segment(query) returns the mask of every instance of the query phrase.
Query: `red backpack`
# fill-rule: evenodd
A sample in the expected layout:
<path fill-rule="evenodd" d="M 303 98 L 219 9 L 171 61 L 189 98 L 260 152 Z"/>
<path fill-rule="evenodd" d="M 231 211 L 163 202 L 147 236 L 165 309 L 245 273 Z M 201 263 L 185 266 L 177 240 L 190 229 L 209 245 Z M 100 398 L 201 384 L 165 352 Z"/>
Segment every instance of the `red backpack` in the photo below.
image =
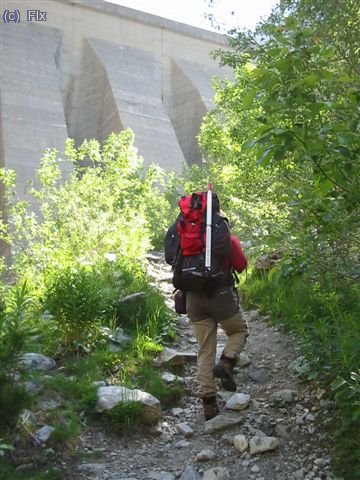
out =
<path fill-rule="evenodd" d="M 180 198 L 179 205 L 181 211 L 176 221 L 169 229 L 165 238 L 165 260 L 174 268 L 173 283 L 174 287 L 182 291 L 199 290 L 210 291 L 228 283 L 228 272 L 223 270 L 223 265 L 229 256 L 231 247 L 231 236 L 227 219 L 220 214 L 218 197 L 213 193 L 211 256 L 211 269 L 205 267 L 206 223 L 206 216 L 207 194 L 203 192 L 197 192 Z"/>

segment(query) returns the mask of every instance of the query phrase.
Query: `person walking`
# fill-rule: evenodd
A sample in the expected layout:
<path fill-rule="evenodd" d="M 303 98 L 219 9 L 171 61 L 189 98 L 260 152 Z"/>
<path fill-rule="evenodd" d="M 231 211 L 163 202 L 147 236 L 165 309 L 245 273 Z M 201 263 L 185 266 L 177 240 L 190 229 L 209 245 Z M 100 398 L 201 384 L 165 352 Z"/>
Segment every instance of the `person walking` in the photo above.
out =
<path fill-rule="evenodd" d="M 202 400 L 205 419 L 208 420 L 216 416 L 219 412 L 217 401 L 217 386 L 214 378 L 220 379 L 222 386 L 225 390 L 235 392 L 237 387 L 234 378 L 233 371 L 240 353 L 244 347 L 249 333 L 247 323 L 243 316 L 236 287 L 233 280 L 214 290 L 210 295 L 205 291 L 187 291 L 186 296 L 186 309 L 193 328 L 194 333 L 198 343 L 197 366 L 197 378 L 199 385 L 198 395 Z M 241 273 L 247 266 L 247 261 L 243 253 L 239 239 L 231 234 L 231 250 L 229 259 L 223 266 L 227 278 L 231 278 L 231 269 Z M 219 362 L 215 364 L 217 349 L 217 330 L 220 325 L 227 337 L 227 341 L 221 354 Z"/>
<path fill-rule="evenodd" d="M 173 266 L 174 272 L 173 282 L 175 287 L 186 292 L 186 311 L 191 323 L 198 343 L 197 364 L 197 378 L 199 385 L 198 396 L 202 399 L 205 421 L 215 417 L 219 412 L 217 401 L 217 385 L 214 378 L 220 379 L 222 387 L 226 390 L 235 392 L 237 388 L 233 373 L 238 357 L 245 345 L 249 333 L 247 323 L 242 313 L 237 289 L 235 285 L 233 271 L 240 273 L 247 268 L 247 261 L 238 238 L 230 233 L 227 220 L 220 212 L 220 204 L 217 194 L 212 194 L 213 223 L 212 228 L 215 233 L 212 242 L 212 257 L 216 260 L 215 252 L 226 251 L 226 256 L 221 257 L 220 271 L 214 277 L 222 280 L 209 284 L 205 282 L 197 284 L 196 276 L 189 276 L 195 268 L 197 257 L 202 258 L 202 250 L 198 256 L 194 255 L 190 257 L 191 246 L 188 239 L 196 239 L 196 222 L 204 216 L 206 196 L 202 191 L 180 199 L 179 205 L 183 213 L 169 229 L 165 239 L 165 257 L 167 262 Z M 216 364 L 217 344 L 217 333 L 219 325 L 227 336 L 227 341 L 221 354 L 219 362 Z M 186 253 L 185 248 L 189 250 L 189 255 L 184 263 L 187 268 L 179 269 L 179 259 Z M 203 233 L 199 233 L 197 241 L 200 245 L 204 246 Z M 182 232 L 190 232 L 183 243 L 181 237 Z M 190 227 L 186 227 L 186 218 L 190 219 Z M 229 244 L 228 250 L 224 246 L 227 240 Z M 199 226 L 199 232 L 203 231 L 203 226 Z M 182 250 L 181 245 L 186 245 Z"/>

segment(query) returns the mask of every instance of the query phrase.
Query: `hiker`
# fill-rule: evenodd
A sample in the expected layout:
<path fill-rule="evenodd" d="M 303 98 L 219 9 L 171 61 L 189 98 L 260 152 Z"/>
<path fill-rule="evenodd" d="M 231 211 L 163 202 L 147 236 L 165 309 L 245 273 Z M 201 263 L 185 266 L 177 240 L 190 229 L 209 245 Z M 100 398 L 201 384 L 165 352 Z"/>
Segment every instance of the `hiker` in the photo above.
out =
<path fill-rule="evenodd" d="M 197 209 L 196 202 L 188 198 L 201 194 L 204 204 L 206 196 L 202 191 L 184 198 L 179 203 L 182 213 L 175 223 L 168 231 L 165 243 L 165 251 L 166 261 L 174 266 L 174 286 L 186 292 L 186 311 L 191 322 L 198 344 L 197 367 L 197 377 L 199 384 L 198 396 L 202 399 L 205 419 L 209 420 L 219 413 L 217 402 L 217 386 L 213 377 L 219 378 L 224 389 L 230 391 L 236 391 L 236 385 L 233 375 L 233 369 L 237 361 L 239 354 L 245 346 L 248 330 L 247 324 L 243 317 L 235 284 L 233 270 L 240 272 L 246 268 L 247 261 L 243 253 L 239 239 L 230 233 L 227 219 L 220 212 L 220 204 L 217 195 L 213 193 L 212 212 L 212 232 L 214 232 L 212 240 L 212 262 L 216 264 L 216 252 L 221 257 L 221 250 L 227 252 L 220 259 L 221 264 L 218 272 L 214 272 L 210 282 L 206 280 L 198 285 L 185 275 L 189 269 L 183 268 L 184 273 L 182 282 L 178 282 L 179 270 L 178 264 L 180 259 L 185 253 L 186 265 L 190 264 L 190 257 L 182 246 L 181 239 L 182 227 L 178 226 L 180 222 L 184 222 L 186 228 L 186 216 L 192 216 L 191 238 L 195 237 L 194 230 L 195 218 L 192 210 Z M 216 364 L 217 332 L 218 324 L 222 327 L 228 338 L 219 360 Z M 174 246 L 178 243 L 178 253 L 170 255 L 167 246 L 172 238 Z M 206 207 L 202 206 L 197 213 L 197 218 L 202 216 Z M 175 237 L 178 232 L 180 239 Z M 224 247 L 228 242 L 228 249 Z M 200 227 L 202 233 L 204 228 Z M 189 280 L 188 285 L 185 278 Z"/>

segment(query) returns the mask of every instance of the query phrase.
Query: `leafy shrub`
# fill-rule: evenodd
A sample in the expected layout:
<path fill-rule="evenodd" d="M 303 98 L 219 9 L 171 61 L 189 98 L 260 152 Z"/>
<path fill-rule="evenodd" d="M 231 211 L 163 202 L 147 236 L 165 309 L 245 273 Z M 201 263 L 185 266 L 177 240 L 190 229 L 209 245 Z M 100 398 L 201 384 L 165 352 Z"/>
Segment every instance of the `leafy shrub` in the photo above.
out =
<path fill-rule="evenodd" d="M 76 350 L 82 346 L 86 348 L 94 344 L 99 332 L 99 327 L 101 320 L 105 317 L 108 307 L 108 300 L 105 294 L 103 280 L 94 269 L 80 266 L 77 269 L 69 267 L 63 269 L 59 269 L 54 275 L 54 277 L 46 292 L 44 303 L 46 310 L 53 316 L 58 328 L 65 346 L 72 350 Z"/>
<path fill-rule="evenodd" d="M 1 418 L 0 427 L 0 434 L 2 435 L 8 433 L 8 429 L 15 427 L 19 415 L 24 408 L 31 405 L 31 397 L 26 392 L 22 386 L 16 384 L 12 378 L 3 373 L 0 376 L 0 414 Z"/>
<path fill-rule="evenodd" d="M 5 433 L 6 429 L 15 425 L 19 414 L 23 408 L 30 405 L 31 399 L 29 395 L 25 392 L 23 387 L 17 384 L 14 378 L 14 374 L 17 367 L 18 361 L 30 339 L 37 333 L 32 324 L 35 313 L 35 307 L 32 299 L 29 295 L 26 283 L 21 285 L 12 287 L 3 292 L 3 308 L 0 314 L 0 415 L 2 419 L 1 426 L 2 433 Z"/>
<path fill-rule="evenodd" d="M 32 297 L 30 296 L 28 287 L 26 282 L 3 290 L 3 304 L 0 313 L 0 370 L 5 369 L 10 373 L 16 365 L 20 355 L 22 354 L 26 344 L 37 332 L 34 326 L 34 320 L 36 316 L 36 307 Z"/>
<path fill-rule="evenodd" d="M 101 145 L 95 140 L 85 141 L 78 149 L 70 139 L 66 144 L 66 160 L 58 160 L 56 150 L 48 150 L 43 157 L 37 174 L 39 187 L 30 189 L 29 193 L 37 207 L 36 212 L 29 202 L 16 200 L 14 195 L 15 179 L 10 171 L 1 170 L 1 179 L 7 192 L 8 226 L 3 224 L 1 232 L 14 251 L 14 262 L 10 271 L 18 278 L 26 278 L 29 284 L 41 297 L 46 289 L 47 277 L 53 277 L 56 269 L 75 268 L 80 264 L 103 265 L 105 256 L 112 253 L 121 263 L 140 264 L 145 254 L 152 246 L 151 241 L 162 234 L 166 226 L 166 218 L 169 205 L 160 192 L 159 188 L 162 182 L 163 172 L 157 168 L 144 169 L 133 145 L 134 137 L 132 131 L 124 131 L 119 134 L 113 134 Z M 61 168 L 63 163 L 67 164 L 66 170 L 73 171 L 65 183 Z"/>

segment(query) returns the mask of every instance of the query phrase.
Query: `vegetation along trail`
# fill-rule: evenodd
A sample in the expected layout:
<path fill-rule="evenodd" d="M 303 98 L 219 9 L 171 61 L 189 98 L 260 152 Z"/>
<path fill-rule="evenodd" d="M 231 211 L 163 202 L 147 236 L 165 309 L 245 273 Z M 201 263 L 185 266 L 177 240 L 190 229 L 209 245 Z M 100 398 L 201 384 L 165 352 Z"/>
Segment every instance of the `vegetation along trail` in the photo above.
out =
<path fill-rule="evenodd" d="M 135 147 L 134 133 L 126 129 L 103 140 L 66 141 L 63 159 L 54 148 L 45 152 L 36 173 L 38 181 L 28 189 L 29 201 L 16 198 L 16 172 L 1 167 L 0 180 L 6 214 L 0 221 L 0 242 L 15 254 L 12 265 L 0 258 L 0 477 L 9 480 L 177 480 L 341 480 L 360 480 L 360 159 L 359 73 L 360 29 L 358 0 L 281 0 L 271 16 L 250 32 L 235 31 L 230 34 L 230 50 L 214 52 L 214 58 L 233 72 L 231 79 L 214 82 L 214 108 L 204 116 L 197 139 L 204 161 L 199 165 L 187 165 L 180 177 L 153 165 L 146 169 Z M 208 181 L 212 182 L 235 235 L 240 238 L 250 265 L 246 281 L 241 276 L 240 290 L 251 334 L 236 373 L 238 388 L 235 396 L 220 390 L 222 414 L 205 423 L 200 402 L 196 397 L 196 342 L 186 315 L 175 319 L 163 301 L 172 308 L 170 273 L 159 252 L 164 242 L 164 233 L 177 216 L 179 195 L 203 189 Z M 153 280 L 162 293 L 148 283 L 146 257 Z M 269 265 L 258 274 L 257 261 L 269 259 Z"/>

